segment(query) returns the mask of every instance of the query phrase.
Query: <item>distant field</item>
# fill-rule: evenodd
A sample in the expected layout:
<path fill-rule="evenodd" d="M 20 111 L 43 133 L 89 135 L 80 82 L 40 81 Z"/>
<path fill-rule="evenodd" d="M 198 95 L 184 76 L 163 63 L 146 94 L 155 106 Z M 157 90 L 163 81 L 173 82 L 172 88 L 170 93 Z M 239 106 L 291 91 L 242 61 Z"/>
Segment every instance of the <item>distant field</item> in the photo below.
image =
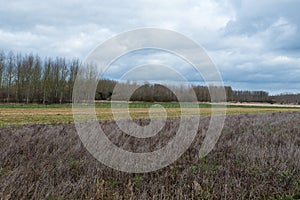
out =
<path fill-rule="evenodd" d="M 49 105 L 35 104 L 0 104 L 0 127 L 11 125 L 36 124 L 36 123 L 43 124 L 72 123 L 73 121 L 72 104 L 53 104 Z M 166 109 L 168 118 L 174 118 L 182 116 L 180 106 L 177 102 L 166 103 L 136 102 L 133 102 L 129 104 L 131 118 L 149 118 L 149 108 L 155 104 L 160 104 Z M 276 106 L 252 105 L 227 105 L 227 114 L 231 115 L 234 114 L 248 114 L 272 112 L 300 111 L 299 107 Z M 126 113 L 126 107 L 124 102 L 118 102 L 113 105 L 109 102 L 97 102 L 95 104 L 97 116 L 99 120 L 109 120 L 113 119 L 111 108 L 112 106 L 117 108 L 118 113 Z M 196 108 L 200 107 L 200 113 L 203 117 L 211 114 L 211 109 L 212 105 L 207 103 L 183 103 L 183 108 L 186 112 L 185 116 L 193 116 L 198 115 L 198 111 Z M 217 107 L 224 107 L 224 105 L 217 105 Z M 157 113 L 158 117 L 159 113 Z"/>

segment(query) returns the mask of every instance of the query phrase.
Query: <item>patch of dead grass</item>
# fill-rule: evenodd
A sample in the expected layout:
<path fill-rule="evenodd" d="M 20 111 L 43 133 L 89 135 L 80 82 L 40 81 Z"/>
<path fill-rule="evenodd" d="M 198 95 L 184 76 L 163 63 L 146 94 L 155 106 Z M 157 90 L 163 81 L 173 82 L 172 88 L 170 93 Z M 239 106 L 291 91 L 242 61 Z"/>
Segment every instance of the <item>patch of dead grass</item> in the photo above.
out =
<path fill-rule="evenodd" d="M 33 124 L 48 124 L 65 123 L 69 123 L 73 122 L 73 114 L 71 108 L 0 108 L 0 126 L 12 125 Z M 227 115 L 247 114 L 251 114 L 273 112 L 280 112 L 299 111 L 299 109 L 273 108 L 246 108 L 239 107 L 237 108 L 227 108 Z M 166 108 L 167 116 L 169 118 L 174 118 L 182 116 L 196 116 L 199 115 L 199 110 L 195 108 L 183 108 L 185 114 L 181 115 L 181 108 Z M 129 108 L 130 115 L 133 119 L 144 118 L 149 118 L 149 108 Z M 110 108 L 96 108 L 96 114 L 98 119 L 102 121 L 110 120 L 114 119 L 112 112 Z M 211 115 L 211 108 L 200 108 L 200 116 L 207 116 Z M 127 109 L 119 109 L 114 110 L 120 115 L 119 118 L 126 118 Z M 161 116 L 160 109 L 156 113 L 154 108 L 154 116 L 158 118 Z"/>

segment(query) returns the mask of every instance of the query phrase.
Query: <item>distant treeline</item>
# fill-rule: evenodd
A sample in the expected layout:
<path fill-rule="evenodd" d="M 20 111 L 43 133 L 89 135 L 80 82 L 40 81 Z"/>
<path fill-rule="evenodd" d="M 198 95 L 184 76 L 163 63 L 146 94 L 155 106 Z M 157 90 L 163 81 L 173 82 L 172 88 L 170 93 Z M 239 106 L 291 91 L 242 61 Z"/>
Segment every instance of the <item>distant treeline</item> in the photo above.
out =
<path fill-rule="evenodd" d="M 192 101 L 191 92 L 186 87 L 170 86 L 166 87 L 162 85 L 158 84 L 153 84 L 145 83 L 138 88 L 132 95 L 130 99 L 132 101 L 148 101 L 161 102 L 176 101 L 178 100 L 176 96 L 172 91 L 181 96 L 183 101 Z M 227 99 L 227 101 L 252 102 L 269 102 L 271 101 L 270 97 L 267 92 L 263 91 L 235 91 L 229 86 L 225 86 L 225 90 Z M 113 93 L 114 86 L 118 83 L 116 81 L 106 80 L 101 80 L 98 85 L 96 97 L 97 100 L 105 100 L 110 99 Z M 206 102 L 210 102 L 211 100 L 209 91 L 217 92 L 222 88 L 214 86 L 205 87 L 207 86 L 192 86 L 193 89 L 198 101 Z M 133 87 L 137 87 L 137 83 L 120 83 L 124 88 Z M 114 100 L 123 100 L 122 98 L 118 98 L 118 94 L 114 94 Z M 217 99 L 217 101 L 225 101 L 226 99 Z"/>
<path fill-rule="evenodd" d="M 81 63 L 78 59 L 68 60 L 64 58 L 45 58 L 41 59 L 38 55 L 29 54 L 27 55 L 15 54 L 11 52 L 7 53 L 0 52 L 0 103 L 41 103 L 45 104 L 56 103 L 68 103 L 72 101 L 72 97 L 73 87 L 79 67 Z M 131 97 L 130 101 L 152 101 L 165 102 L 178 100 L 172 90 L 184 97 L 182 100 L 187 101 L 191 101 L 190 92 L 186 87 L 176 86 L 165 87 L 159 84 L 152 84 L 146 83 L 141 85 L 129 83 L 118 83 L 124 87 L 138 87 Z M 266 91 L 235 91 L 229 86 L 225 86 L 227 101 L 246 102 L 292 103 L 300 104 L 300 94 L 295 95 L 289 94 L 270 96 Z M 99 80 L 95 96 L 95 100 L 110 100 L 113 95 L 115 99 L 119 99 L 118 94 L 113 94 L 114 87 L 117 83 L 115 80 Z M 206 102 L 211 101 L 208 87 L 204 86 L 192 86 L 198 100 Z M 211 91 L 217 92 L 220 88 L 213 86 L 209 86 Z M 218 101 L 223 101 L 226 99 L 218 99 Z M 122 98 L 118 100 L 124 100 Z"/>
<path fill-rule="evenodd" d="M 284 104 L 299 104 L 300 106 L 300 94 L 282 94 L 280 95 L 272 96 L 270 97 L 272 101 L 277 103 Z"/>

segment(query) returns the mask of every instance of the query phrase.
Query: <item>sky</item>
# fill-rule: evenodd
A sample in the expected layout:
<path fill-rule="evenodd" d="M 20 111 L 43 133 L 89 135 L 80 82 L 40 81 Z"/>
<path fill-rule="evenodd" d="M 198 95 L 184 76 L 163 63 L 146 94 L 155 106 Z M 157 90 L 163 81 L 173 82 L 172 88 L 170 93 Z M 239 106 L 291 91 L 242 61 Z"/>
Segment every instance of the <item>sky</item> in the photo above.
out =
<path fill-rule="evenodd" d="M 11 51 L 19 53 L 37 53 L 42 57 L 52 57 L 61 56 L 71 59 L 75 57 L 84 60 L 92 50 L 108 39 L 120 33 L 134 29 L 148 27 L 169 29 L 183 34 L 196 42 L 205 49 L 210 58 L 219 70 L 225 85 L 229 85 L 238 90 L 265 90 L 271 94 L 288 93 L 300 93 L 300 13 L 300 0 L 264 0 L 260 1 L 240 0 L 221 0 L 217 1 L 211 0 L 133 0 L 129 1 L 113 0 L 91 0 L 81 1 L 77 0 L 51 1 L 20 0 L 8 1 L 0 0 L 0 50 L 6 52 Z M 177 66 L 182 69 L 182 74 L 186 76 L 188 80 L 195 81 L 194 73 L 191 67 L 181 61 L 175 56 L 165 52 L 157 51 L 134 52 L 123 56 L 113 64 L 106 75 L 112 78 L 118 78 L 132 67 L 132 63 L 139 64 L 148 64 L 153 62 L 157 64 Z M 143 73 L 146 79 L 150 77 L 152 73 Z"/>

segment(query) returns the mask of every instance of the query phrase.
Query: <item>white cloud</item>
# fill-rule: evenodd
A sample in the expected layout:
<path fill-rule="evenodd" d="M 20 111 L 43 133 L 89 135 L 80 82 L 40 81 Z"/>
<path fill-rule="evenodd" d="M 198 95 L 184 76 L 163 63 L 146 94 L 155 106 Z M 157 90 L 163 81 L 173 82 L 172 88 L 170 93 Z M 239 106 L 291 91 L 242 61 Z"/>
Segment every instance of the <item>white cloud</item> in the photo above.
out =
<path fill-rule="evenodd" d="M 38 53 L 42 56 L 64 56 L 69 58 L 78 57 L 82 59 L 86 57 L 88 53 L 100 43 L 120 32 L 143 27 L 156 27 L 172 29 L 188 36 L 206 48 L 210 56 L 217 65 L 227 83 L 238 87 L 237 83 L 243 82 L 242 86 L 246 88 L 272 90 L 272 85 L 265 84 L 272 81 L 279 91 L 289 88 L 294 91 L 299 86 L 300 50 L 300 38 L 299 34 L 300 22 L 300 15 L 298 11 L 300 4 L 298 0 L 277 1 L 269 0 L 260 1 L 242 0 L 204 1 L 192 0 L 188 1 L 180 0 L 169 1 L 153 0 L 130 1 L 108 0 L 99 1 L 93 0 L 81 1 L 77 0 L 53 1 L 20 0 L 12 1 L 6 1 L 0 0 L 0 48 L 5 51 L 14 50 L 12 51 L 27 53 L 31 52 Z M 152 61 L 164 63 L 167 57 L 155 55 Z M 194 76 L 191 71 L 185 70 L 189 77 Z M 176 61 L 171 59 L 170 63 Z"/>

